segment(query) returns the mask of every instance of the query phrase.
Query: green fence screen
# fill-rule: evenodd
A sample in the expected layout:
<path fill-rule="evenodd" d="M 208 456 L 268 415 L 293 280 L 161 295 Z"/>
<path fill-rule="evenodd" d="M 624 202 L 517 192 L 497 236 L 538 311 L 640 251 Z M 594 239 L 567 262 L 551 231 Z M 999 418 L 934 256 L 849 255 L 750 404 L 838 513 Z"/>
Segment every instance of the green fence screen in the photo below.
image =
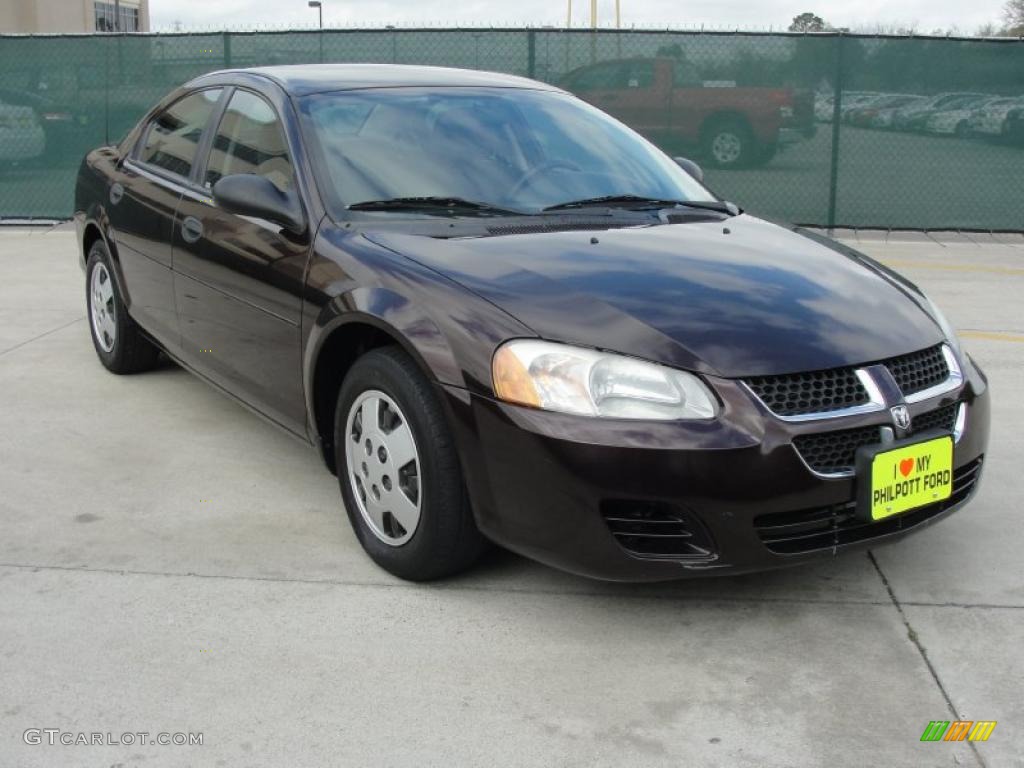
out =
<path fill-rule="evenodd" d="M 689 156 L 704 165 L 711 188 L 758 214 L 818 226 L 1024 231 L 1024 41 L 871 36 L 532 29 L 384 29 L 196 34 L 67 36 L 0 36 L 0 218 L 66 218 L 72 214 L 74 177 L 84 152 L 97 145 L 118 140 L 158 98 L 196 75 L 222 68 L 317 62 L 371 62 L 462 67 L 514 73 L 561 85 L 633 126 L 672 154 Z"/>

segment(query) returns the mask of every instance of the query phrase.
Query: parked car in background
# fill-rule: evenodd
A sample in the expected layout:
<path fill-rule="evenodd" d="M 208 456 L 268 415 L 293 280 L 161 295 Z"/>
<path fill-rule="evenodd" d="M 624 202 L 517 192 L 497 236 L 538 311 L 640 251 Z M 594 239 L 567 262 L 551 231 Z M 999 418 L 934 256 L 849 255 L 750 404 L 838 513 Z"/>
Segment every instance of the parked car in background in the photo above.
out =
<path fill-rule="evenodd" d="M 814 105 L 814 119 L 818 122 L 831 122 L 834 111 L 834 94 L 831 92 L 819 92 L 815 94 Z"/>
<path fill-rule="evenodd" d="M 875 113 L 872 117 L 870 123 L 870 127 L 876 129 L 891 129 L 894 127 L 895 115 L 899 110 L 919 105 L 926 101 L 928 97 L 916 95 L 908 95 L 906 101 L 896 106 L 891 106 L 879 109 Z"/>
<path fill-rule="evenodd" d="M 814 134 L 813 95 L 808 91 L 797 92 L 789 88 L 744 87 L 729 81 L 702 81 L 693 65 L 685 61 L 664 57 L 605 61 L 574 70 L 562 79 L 561 86 L 624 122 L 668 151 L 679 151 L 697 147 L 708 164 L 720 168 L 736 168 L 768 162 L 780 147 L 799 141 Z"/>
<path fill-rule="evenodd" d="M 872 102 L 884 94 L 876 92 L 854 91 L 843 91 L 840 107 L 840 119 L 849 111 L 863 106 Z M 828 121 L 831 121 L 834 112 L 830 113 Z"/>
<path fill-rule="evenodd" d="M 970 97 L 980 97 L 986 95 L 981 93 L 955 92 L 936 94 L 922 101 L 916 102 L 897 109 L 893 117 L 893 129 L 907 131 L 922 130 L 925 124 L 932 113 L 949 108 L 951 104 L 959 100 Z"/>
<path fill-rule="evenodd" d="M 45 135 L 47 157 L 51 159 L 72 158 L 77 162 L 94 138 L 83 130 L 90 122 L 88 115 L 58 103 L 44 95 L 23 90 L 7 89 L 0 89 L 0 103 L 26 107 L 33 111 Z"/>
<path fill-rule="evenodd" d="M 1008 116 L 1011 112 L 1024 105 L 1024 95 L 1012 98 L 1002 99 L 990 103 L 975 111 L 968 119 L 968 127 L 970 134 L 978 136 L 996 138 L 1004 136 L 1007 131 L 1006 121 Z"/>
<path fill-rule="evenodd" d="M 36 159 L 44 153 L 46 146 L 46 139 L 44 131 L 35 112 L 31 107 L 12 104 L 0 100 L 0 163 L 18 163 Z"/>
<path fill-rule="evenodd" d="M 856 106 L 844 112 L 844 120 L 851 125 L 862 127 L 871 127 L 875 118 L 883 111 L 896 109 L 908 105 L 920 97 L 909 94 L 888 94 L 866 102 L 862 105 Z"/>
<path fill-rule="evenodd" d="M 1016 145 L 1024 146 L 1024 100 L 1017 100 L 1017 105 L 1007 113 L 1004 122 L 1004 137 L 1010 142 Z"/>
<path fill-rule="evenodd" d="M 945 108 L 930 114 L 924 126 L 924 131 L 931 134 L 942 135 L 954 135 L 964 138 L 970 136 L 969 120 L 972 114 L 979 109 L 998 101 L 1013 101 L 989 96 L 970 98 L 952 102 Z"/>

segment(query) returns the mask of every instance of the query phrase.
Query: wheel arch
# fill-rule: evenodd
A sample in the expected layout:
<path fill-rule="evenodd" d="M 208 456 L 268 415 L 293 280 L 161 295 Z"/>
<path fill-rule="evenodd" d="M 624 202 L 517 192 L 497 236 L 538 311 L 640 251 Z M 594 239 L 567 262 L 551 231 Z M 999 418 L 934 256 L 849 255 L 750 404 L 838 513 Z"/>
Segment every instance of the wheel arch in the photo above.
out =
<path fill-rule="evenodd" d="M 404 351 L 431 382 L 461 383 L 461 373 L 443 333 L 430 318 L 401 296 L 383 288 L 367 289 L 363 288 L 338 297 L 322 310 L 307 343 L 304 365 L 305 392 L 311 435 L 330 471 L 335 473 L 334 422 L 337 394 L 347 373 L 361 356 L 373 349 L 394 345 Z"/>
<path fill-rule="evenodd" d="M 702 140 L 706 138 L 710 131 L 720 124 L 735 121 L 741 123 L 754 136 L 753 125 L 749 117 L 741 111 L 732 109 L 723 109 L 715 112 L 707 116 L 701 124 L 699 133 Z"/>
<path fill-rule="evenodd" d="M 89 252 L 96 242 L 102 242 L 107 252 L 112 268 L 111 272 L 123 299 L 127 307 L 131 308 L 131 298 L 124 277 L 119 256 L 116 245 L 108 230 L 109 224 L 105 210 L 100 206 L 94 206 L 82 216 L 78 231 L 78 243 L 81 249 L 81 269 L 85 270 L 88 262 Z"/>

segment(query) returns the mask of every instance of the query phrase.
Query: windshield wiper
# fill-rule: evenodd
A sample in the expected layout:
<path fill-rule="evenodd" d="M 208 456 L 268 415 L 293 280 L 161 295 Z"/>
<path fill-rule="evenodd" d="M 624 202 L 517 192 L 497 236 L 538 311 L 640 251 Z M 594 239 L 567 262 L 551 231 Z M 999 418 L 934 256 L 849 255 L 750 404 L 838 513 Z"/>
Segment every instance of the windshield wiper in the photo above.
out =
<path fill-rule="evenodd" d="M 359 211 L 417 210 L 427 212 L 445 213 L 476 212 L 504 215 L 524 215 L 521 211 L 502 208 L 489 203 L 472 201 L 456 197 L 432 196 L 419 196 L 417 197 L 400 197 L 388 199 L 363 201 L 349 205 L 347 209 Z"/>
<path fill-rule="evenodd" d="M 547 212 L 594 206 L 664 207 L 680 206 L 712 210 L 733 216 L 741 212 L 734 204 L 722 201 L 694 201 L 671 199 L 662 199 L 629 194 L 621 194 L 596 197 L 564 202 L 546 207 L 542 211 Z"/>

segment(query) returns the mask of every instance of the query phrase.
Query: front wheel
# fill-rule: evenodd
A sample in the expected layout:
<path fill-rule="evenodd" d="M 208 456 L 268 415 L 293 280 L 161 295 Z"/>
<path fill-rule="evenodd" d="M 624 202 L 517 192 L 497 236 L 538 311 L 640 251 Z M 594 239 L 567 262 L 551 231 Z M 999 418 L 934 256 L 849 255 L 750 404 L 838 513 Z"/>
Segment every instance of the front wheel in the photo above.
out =
<path fill-rule="evenodd" d="M 409 356 L 395 346 L 370 351 L 355 363 L 340 388 L 335 415 L 335 447 L 337 472 L 348 517 L 363 548 L 378 565 L 398 577 L 414 581 L 425 581 L 451 575 L 470 566 L 484 549 L 484 540 L 474 524 L 454 443 L 440 403 L 430 383 Z"/>

